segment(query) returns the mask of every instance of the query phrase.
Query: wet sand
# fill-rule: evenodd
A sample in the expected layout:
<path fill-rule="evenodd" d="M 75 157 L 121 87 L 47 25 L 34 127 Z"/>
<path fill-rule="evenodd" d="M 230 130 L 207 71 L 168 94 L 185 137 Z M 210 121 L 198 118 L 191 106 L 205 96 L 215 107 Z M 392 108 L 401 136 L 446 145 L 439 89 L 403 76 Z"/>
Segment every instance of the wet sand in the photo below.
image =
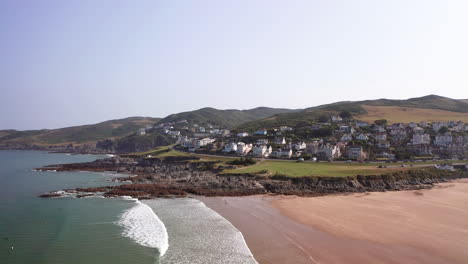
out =
<path fill-rule="evenodd" d="M 242 232 L 250 249 L 259 263 L 468 263 L 468 180 L 461 180 L 450 183 L 439 184 L 431 190 L 365 193 L 307 198 L 299 197 L 275 197 L 267 196 L 233 197 L 200 198 L 206 205 L 215 210 L 232 223 Z"/>

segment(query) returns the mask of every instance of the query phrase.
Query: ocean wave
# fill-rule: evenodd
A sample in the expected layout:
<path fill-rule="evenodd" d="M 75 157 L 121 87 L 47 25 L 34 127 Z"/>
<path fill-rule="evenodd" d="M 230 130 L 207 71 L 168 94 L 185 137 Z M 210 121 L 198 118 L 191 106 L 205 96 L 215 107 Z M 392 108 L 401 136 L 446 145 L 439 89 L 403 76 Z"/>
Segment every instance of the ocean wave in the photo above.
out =
<path fill-rule="evenodd" d="M 135 206 L 125 211 L 118 222 L 118 224 L 124 228 L 122 235 L 126 237 L 130 238 L 139 244 L 146 247 L 157 248 L 162 256 L 165 254 L 169 246 L 168 238 L 168 234 L 165 226 L 162 222 L 149 206 L 138 201 L 137 200 Z"/>

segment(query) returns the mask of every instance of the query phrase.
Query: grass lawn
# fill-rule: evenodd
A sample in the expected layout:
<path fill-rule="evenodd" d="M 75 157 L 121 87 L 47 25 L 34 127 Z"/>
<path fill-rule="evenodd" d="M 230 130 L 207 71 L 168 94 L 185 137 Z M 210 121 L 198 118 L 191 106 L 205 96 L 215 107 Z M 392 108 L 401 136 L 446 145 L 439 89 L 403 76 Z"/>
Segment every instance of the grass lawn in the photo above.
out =
<path fill-rule="evenodd" d="M 257 164 L 224 171 L 223 173 L 252 173 L 259 172 L 264 170 L 268 171 L 271 175 L 280 174 L 293 177 L 310 176 L 326 176 L 337 177 L 361 175 L 373 175 L 384 174 L 398 171 L 402 171 L 424 166 L 432 166 L 439 163 L 466 163 L 466 161 L 411 162 L 401 163 L 353 163 L 331 162 L 312 162 L 308 161 L 302 162 L 298 162 L 291 160 L 257 160 Z M 161 158 L 173 156 L 194 156 L 198 157 L 203 161 L 218 161 L 220 165 L 224 165 L 229 161 L 239 157 L 228 157 L 189 153 L 174 150 L 169 146 L 162 146 L 146 152 L 133 153 L 134 155 L 145 156 L 150 155 L 154 158 Z M 401 167 L 402 164 L 408 165 L 414 165 L 417 167 Z M 387 166 L 387 168 L 378 168 L 379 165 Z"/>
<path fill-rule="evenodd" d="M 410 168 L 396 167 L 378 168 L 379 164 L 338 163 L 318 162 L 320 163 L 312 162 L 305 162 L 299 163 L 291 161 L 283 161 L 265 160 L 254 165 L 246 167 L 225 171 L 227 173 L 252 173 L 266 170 L 272 174 L 280 174 L 294 177 L 309 176 L 329 176 L 336 177 L 360 175 L 374 175 L 411 169 Z"/>

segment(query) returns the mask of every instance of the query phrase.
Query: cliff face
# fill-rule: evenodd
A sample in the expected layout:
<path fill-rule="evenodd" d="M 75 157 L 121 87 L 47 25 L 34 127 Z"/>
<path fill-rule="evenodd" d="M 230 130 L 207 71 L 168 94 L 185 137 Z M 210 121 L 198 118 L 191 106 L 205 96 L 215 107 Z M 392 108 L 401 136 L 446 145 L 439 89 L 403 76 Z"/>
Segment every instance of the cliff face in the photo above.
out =
<path fill-rule="evenodd" d="M 429 188 L 435 183 L 444 182 L 449 180 L 468 176 L 466 172 L 457 171 L 455 172 L 438 170 L 431 168 L 412 170 L 384 175 L 339 177 L 293 177 L 279 176 L 265 177 L 254 174 L 219 174 L 219 170 L 215 168 L 214 162 L 195 160 L 193 158 L 181 157 L 167 158 L 163 160 L 158 159 L 128 158 L 115 157 L 87 163 L 69 164 L 45 167 L 41 170 L 76 171 L 80 170 L 89 171 L 113 171 L 137 175 L 121 180 L 130 180 L 133 184 L 101 188 L 81 191 L 98 191 L 113 195 L 127 195 L 142 198 L 148 198 L 156 196 L 198 194 L 196 195 L 215 196 L 249 195 L 258 194 L 289 194 L 310 196 L 334 193 L 381 191 L 401 190 Z"/>

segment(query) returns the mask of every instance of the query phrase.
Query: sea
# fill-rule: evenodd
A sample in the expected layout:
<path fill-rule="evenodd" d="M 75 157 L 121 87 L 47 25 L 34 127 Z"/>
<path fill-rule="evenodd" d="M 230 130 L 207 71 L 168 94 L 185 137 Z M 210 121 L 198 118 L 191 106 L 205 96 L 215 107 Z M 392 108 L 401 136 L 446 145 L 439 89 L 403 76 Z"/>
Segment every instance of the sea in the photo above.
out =
<path fill-rule="evenodd" d="M 135 199 L 92 197 L 86 198 L 65 197 L 57 198 L 38 198 L 40 194 L 69 188 L 102 186 L 118 184 L 112 180 L 123 175 L 112 173 L 76 172 L 41 172 L 34 169 L 46 165 L 92 161 L 109 156 L 53 154 L 39 151 L 0 151 L 0 263 L 16 264 L 31 263 L 37 264 L 120 263 L 146 264 L 163 263 L 256 263 L 240 232 L 227 220 L 195 198 L 159 199 L 140 201 Z"/>

